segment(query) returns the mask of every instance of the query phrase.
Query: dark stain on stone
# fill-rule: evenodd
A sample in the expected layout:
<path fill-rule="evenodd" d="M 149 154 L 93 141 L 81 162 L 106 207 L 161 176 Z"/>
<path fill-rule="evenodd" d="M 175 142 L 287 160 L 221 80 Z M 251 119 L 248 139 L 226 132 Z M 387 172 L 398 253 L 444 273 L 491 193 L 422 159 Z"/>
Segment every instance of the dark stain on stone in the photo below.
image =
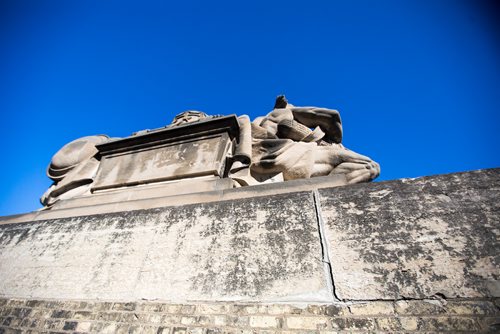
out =
<path fill-rule="evenodd" d="M 296 194 L 275 195 L 270 198 L 264 197 L 223 202 L 207 205 L 200 205 L 202 215 L 207 215 L 211 222 L 199 234 L 204 238 L 213 236 L 214 238 L 207 252 L 215 256 L 222 254 L 221 249 L 225 247 L 217 237 L 221 235 L 230 236 L 230 253 L 226 255 L 227 261 L 217 261 L 225 265 L 223 273 L 210 262 L 206 263 L 202 269 L 193 281 L 193 288 L 198 289 L 207 294 L 214 293 L 225 295 L 245 295 L 253 297 L 265 294 L 265 290 L 275 282 L 300 273 L 303 276 L 315 271 L 314 265 L 318 265 L 321 252 L 319 248 L 317 227 L 315 222 L 314 209 L 310 193 L 294 193 Z M 258 258 L 252 253 L 257 249 L 262 252 L 262 256 Z M 288 247 L 293 255 L 284 253 Z M 311 259 L 319 260 L 311 265 Z M 227 216 L 231 217 L 231 222 L 227 221 Z"/>
<path fill-rule="evenodd" d="M 175 225 L 176 241 L 174 254 L 164 254 L 174 259 L 190 248 L 188 235 L 197 227 L 200 217 L 204 217 L 202 228 L 199 232 L 199 239 L 209 239 L 209 245 L 204 256 L 194 254 L 192 258 L 193 264 L 201 269 L 192 280 L 192 288 L 208 294 L 262 296 L 276 281 L 299 275 L 304 278 L 322 272 L 321 255 L 314 206 L 310 191 L 272 196 L 170 207 L 48 220 L 20 225 L 4 225 L 0 227 L 0 247 L 8 246 L 13 240 L 24 243 L 33 238 L 49 245 L 40 252 L 40 247 L 32 248 L 34 258 L 46 253 L 57 260 L 63 249 L 73 246 L 76 237 L 88 247 L 98 235 L 105 234 L 109 240 L 89 270 L 93 274 L 82 289 L 91 295 L 94 289 L 112 284 L 110 276 L 101 274 L 120 263 L 122 257 L 135 251 L 129 248 L 112 246 L 132 244 L 137 228 L 149 228 L 153 232 L 149 235 L 172 233 Z M 255 251 L 260 251 L 263 255 L 256 259 Z"/>
<path fill-rule="evenodd" d="M 7 317 L 6 317 L 3 322 L 2 325 L 7 326 L 9 326 L 14 318 L 15 317 L 9 317 L 11 316 Z"/>
<path fill-rule="evenodd" d="M 69 318 L 71 315 L 71 311 L 61 310 L 54 310 L 51 315 L 51 318 Z"/>
<path fill-rule="evenodd" d="M 33 309 L 25 308 L 16 308 L 12 310 L 11 315 L 16 317 L 19 318 L 25 318 L 29 316 L 31 314 L 32 310 Z"/>
<path fill-rule="evenodd" d="M 489 293 L 485 285 L 487 275 L 494 280 L 500 280 L 499 275 L 494 273 L 472 273 L 472 269 L 481 261 L 490 261 L 498 268 L 500 260 L 498 251 L 500 201 L 498 201 L 500 185 L 500 169 L 421 178 L 414 180 L 382 182 L 368 185 L 364 184 L 320 190 L 323 210 L 336 212 L 335 219 L 325 219 L 331 232 L 344 237 L 338 241 L 356 250 L 364 262 L 371 265 L 366 267 L 364 272 L 370 272 L 392 298 L 400 297 L 400 290 L 407 287 L 413 288 L 413 297 L 426 297 L 433 282 L 449 280 L 451 284 L 456 278 L 436 273 L 435 263 L 447 264 L 439 261 L 438 254 L 464 264 L 463 274 L 465 286 L 488 297 Z M 427 261 L 413 271 L 405 271 L 407 262 Z M 394 270 L 385 268 L 393 268 L 395 263 L 399 269 Z M 460 297 L 459 291 L 455 296 Z"/>
<path fill-rule="evenodd" d="M 64 324 L 63 330 L 75 330 L 78 324 L 78 322 L 72 321 L 66 321 Z"/>

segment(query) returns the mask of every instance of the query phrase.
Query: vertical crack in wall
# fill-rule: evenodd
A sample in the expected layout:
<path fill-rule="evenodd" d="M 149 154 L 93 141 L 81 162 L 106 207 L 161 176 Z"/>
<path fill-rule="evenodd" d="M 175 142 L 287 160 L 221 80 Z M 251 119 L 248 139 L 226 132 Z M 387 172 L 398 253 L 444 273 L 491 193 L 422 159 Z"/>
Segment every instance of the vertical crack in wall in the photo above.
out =
<path fill-rule="evenodd" d="M 325 228 L 324 223 L 321 212 L 320 198 L 318 190 L 314 189 L 313 192 L 313 199 L 315 208 L 316 218 L 318 224 L 318 228 L 321 246 L 322 254 L 322 262 L 323 262 L 328 286 L 332 294 L 334 301 L 340 301 L 336 293 L 335 285 L 329 253 L 329 249 L 327 244 L 327 240 L 325 234 Z"/>

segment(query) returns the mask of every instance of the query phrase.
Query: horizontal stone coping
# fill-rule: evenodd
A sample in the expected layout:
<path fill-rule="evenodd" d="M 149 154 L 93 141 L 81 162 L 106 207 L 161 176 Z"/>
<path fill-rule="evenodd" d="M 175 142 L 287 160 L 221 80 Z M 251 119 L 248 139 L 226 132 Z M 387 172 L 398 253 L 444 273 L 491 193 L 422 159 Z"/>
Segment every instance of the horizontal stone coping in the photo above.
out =
<path fill-rule="evenodd" d="M 324 188 L 337 187 L 343 180 L 343 176 L 339 175 L 329 176 L 265 184 L 229 189 L 171 196 L 125 201 L 95 205 L 60 209 L 35 211 L 30 213 L 0 217 L 0 225 L 4 224 L 21 223 L 52 219 L 72 217 L 107 213 L 136 210 L 201 203 L 205 203 L 229 200 L 273 195 L 278 194 L 308 191 Z M 124 191 L 134 191 L 133 186 L 129 189 Z"/>
<path fill-rule="evenodd" d="M 43 220 L 107 213 L 138 210 L 172 206 L 220 201 L 278 194 L 308 191 L 325 188 L 338 187 L 343 181 L 343 176 L 339 175 L 327 176 L 273 183 L 237 188 L 181 195 L 160 197 L 111 203 L 54 210 L 42 210 L 24 214 L 12 215 L 0 217 L 0 225 L 4 224 L 21 223 Z M 439 177 L 440 175 L 434 175 L 415 178 L 405 178 L 374 183 L 379 184 L 394 182 L 404 182 L 411 180 Z M 445 174 L 441 175 L 457 175 L 469 173 L 479 173 L 483 170 Z M 359 184 L 347 186 L 350 187 L 370 187 L 370 184 Z M 483 171 L 494 170 L 500 170 L 500 168 L 491 168 Z M 133 187 L 127 191 L 134 191 Z"/>

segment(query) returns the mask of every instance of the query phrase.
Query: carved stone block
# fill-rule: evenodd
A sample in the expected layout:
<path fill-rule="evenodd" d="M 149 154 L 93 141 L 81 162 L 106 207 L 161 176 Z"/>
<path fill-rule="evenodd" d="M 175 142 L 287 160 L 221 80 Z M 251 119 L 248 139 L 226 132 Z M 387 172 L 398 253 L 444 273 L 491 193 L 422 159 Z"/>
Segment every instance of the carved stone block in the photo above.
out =
<path fill-rule="evenodd" d="M 233 146 L 232 141 L 238 133 L 238 124 L 235 116 L 228 116 L 172 128 L 165 128 L 144 134 L 113 141 L 97 146 L 101 157 L 101 163 L 92 188 L 93 193 L 100 190 L 129 186 L 204 176 L 224 177 L 226 156 L 231 152 Z"/>

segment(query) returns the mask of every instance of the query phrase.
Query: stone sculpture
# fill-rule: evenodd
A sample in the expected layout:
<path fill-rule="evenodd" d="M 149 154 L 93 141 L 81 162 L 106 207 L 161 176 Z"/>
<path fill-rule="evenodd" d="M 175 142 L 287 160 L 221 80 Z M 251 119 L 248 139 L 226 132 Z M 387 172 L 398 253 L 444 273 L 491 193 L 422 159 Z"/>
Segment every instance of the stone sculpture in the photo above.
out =
<path fill-rule="evenodd" d="M 273 110 L 265 116 L 257 117 L 252 123 L 248 116 L 209 116 L 203 112 L 190 110 L 177 115 L 169 126 L 152 130 L 143 130 L 123 139 L 111 139 L 104 135 L 83 137 L 67 144 L 54 155 L 46 173 L 55 182 L 41 198 L 42 205 L 50 207 L 60 200 L 89 196 L 104 191 L 122 191 L 136 185 L 153 184 L 174 180 L 179 181 L 204 177 L 204 183 L 209 176 L 214 180 L 226 179 L 225 185 L 231 187 L 255 185 L 265 182 L 273 182 L 331 175 L 343 175 L 342 185 L 371 181 L 380 174 L 380 166 L 367 157 L 349 150 L 342 145 L 342 125 L 340 115 L 336 110 L 314 107 L 296 107 L 288 103 L 284 96 L 278 96 Z M 192 192 L 202 191 L 193 188 Z"/>
<path fill-rule="evenodd" d="M 40 200 L 44 206 L 50 206 L 60 199 L 67 199 L 84 194 L 89 192 L 90 185 L 93 181 L 99 166 L 99 162 L 96 158 L 97 150 L 95 145 L 108 141 L 109 137 L 105 135 L 96 135 L 79 138 L 63 146 L 53 157 L 47 169 L 47 176 L 54 181 L 54 182 L 42 196 Z"/>
<path fill-rule="evenodd" d="M 371 181 L 379 175 L 380 171 L 379 165 L 369 158 L 347 149 L 342 144 L 342 124 L 338 111 L 324 108 L 312 107 L 296 107 L 288 103 L 284 96 L 279 96 L 276 100 L 274 109 L 266 116 L 257 118 L 251 123 L 252 151 L 251 175 L 256 179 L 261 180 L 282 173 L 284 181 L 289 180 L 338 174 L 345 175 L 345 183 L 350 184 Z"/>

